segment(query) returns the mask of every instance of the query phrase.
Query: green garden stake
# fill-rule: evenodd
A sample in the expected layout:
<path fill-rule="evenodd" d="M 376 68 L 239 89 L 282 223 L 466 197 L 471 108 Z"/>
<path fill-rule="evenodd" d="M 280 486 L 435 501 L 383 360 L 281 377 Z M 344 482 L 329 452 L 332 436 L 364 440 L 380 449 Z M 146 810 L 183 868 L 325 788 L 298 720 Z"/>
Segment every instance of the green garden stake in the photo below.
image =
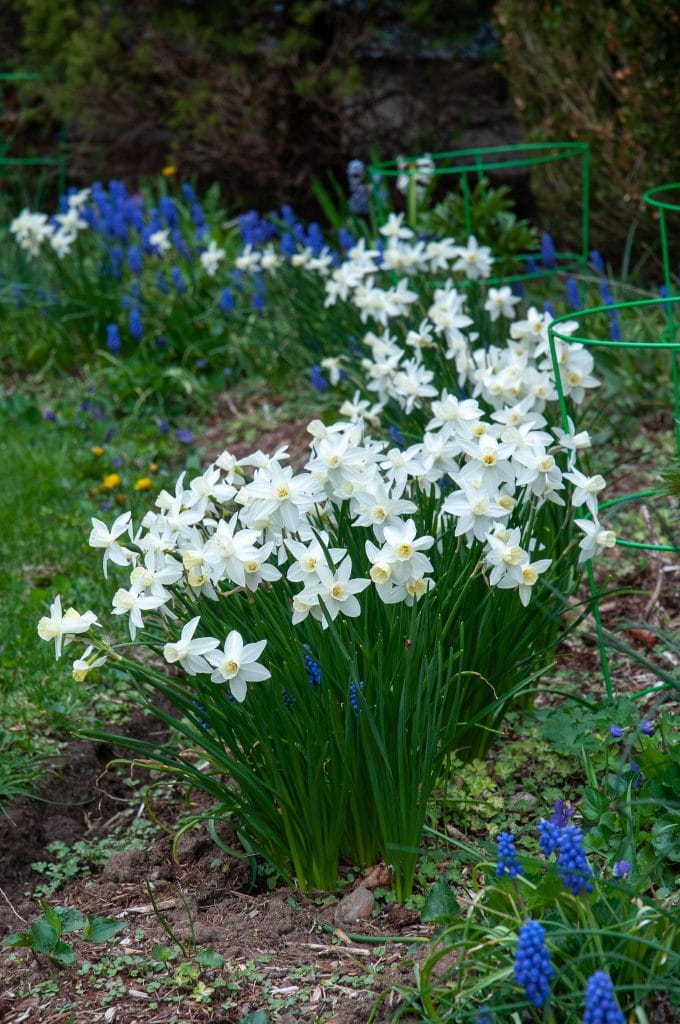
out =
<path fill-rule="evenodd" d="M 676 341 L 671 327 L 662 330 L 658 339 L 629 341 L 625 340 L 598 339 L 586 335 L 583 330 L 580 334 L 568 333 L 560 330 L 562 324 L 577 321 L 581 326 L 588 318 L 604 314 L 608 316 L 627 310 L 648 309 L 663 306 L 669 324 L 674 322 L 673 313 L 676 303 L 680 303 L 680 296 L 629 301 L 572 312 L 553 320 L 548 327 L 548 337 L 552 363 L 561 415 L 563 430 L 569 431 L 569 409 L 562 384 L 555 342 L 618 350 L 630 349 L 667 351 L 669 356 L 671 369 L 669 384 L 675 424 L 676 453 L 680 455 L 680 435 L 678 428 L 680 413 L 680 389 L 678 381 L 677 364 L 680 341 Z M 591 596 L 594 602 L 593 611 L 604 680 L 608 699 L 613 700 L 612 681 L 599 611 L 599 598 L 592 570 L 592 564 L 587 562 L 587 572 Z M 663 487 L 626 494 L 602 503 L 601 510 L 613 510 L 622 505 L 660 497 L 666 493 Z M 637 541 L 616 537 L 617 545 L 631 549 L 678 553 L 680 547 L 673 544 L 662 544 L 652 541 Z"/>

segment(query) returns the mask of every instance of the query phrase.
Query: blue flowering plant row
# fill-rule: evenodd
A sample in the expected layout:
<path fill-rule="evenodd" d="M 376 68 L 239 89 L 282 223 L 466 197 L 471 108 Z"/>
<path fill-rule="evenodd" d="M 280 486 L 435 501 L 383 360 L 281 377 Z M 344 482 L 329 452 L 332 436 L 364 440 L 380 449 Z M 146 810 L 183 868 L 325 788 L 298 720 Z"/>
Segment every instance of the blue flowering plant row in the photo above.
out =
<path fill-rule="evenodd" d="M 647 899 L 631 874 L 630 864 L 608 862 L 585 851 L 582 830 L 561 805 L 550 818 L 540 822 L 534 834 L 514 836 L 506 830 L 496 837 L 496 861 L 481 862 L 470 874 L 471 886 L 469 894 L 437 902 L 439 932 L 417 970 L 415 987 L 404 991 L 403 1014 L 417 1013 L 419 1020 L 504 1024 L 525 1019 L 553 1024 L 626 1024 L 628 1020 L 651 1021 L 663 1006 L 680 1008 L 680 924 L 672 899 Z"/>
<path fill-rule="evenodd" d="M 214 187 L 201 200 L 188 182 L 172 195 L 165 181 L 132 192 L 121 181 L 79 190 L 69 189 L 54 215 L 25 210 L 12 220 L 8 231 L 15 244 L 11 266 L 0 282 L 0 303 L 6 315 L 19 364 L 42 365 L 48 358 L 68 369 L 85 358 L 113 371 L 108 376 L 121 389 L 121 374 L 136 372 L 137 379 L 172 391 L 173 383 L 186 391 L 202 381 L 219 390 L 223 386 L 225 370 L 231 377 L 249 373 L 261 363 L 262 344 L 268 344 L 271 333 L 262 322 L 267 299 L 266 273 L 272 275 L 282 260 L 303 249 L 329 252 L 318 225 L 302 226 L 288 206 L 275 216 L 263 218 L 251 212 L 227 221 Z M 276 344 L 270 344 L 270 369 L 301 362 L 291 345 L 279 331 Z M 29 349 L 19 343 L 29 334 L 31 342 Z"/>

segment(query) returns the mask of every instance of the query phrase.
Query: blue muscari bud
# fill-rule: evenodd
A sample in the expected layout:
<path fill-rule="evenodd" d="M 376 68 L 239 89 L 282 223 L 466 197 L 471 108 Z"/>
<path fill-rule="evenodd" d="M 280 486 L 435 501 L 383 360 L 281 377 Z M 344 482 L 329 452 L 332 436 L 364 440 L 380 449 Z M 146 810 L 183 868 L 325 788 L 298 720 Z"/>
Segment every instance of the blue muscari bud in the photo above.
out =
<path fill-rule="evenodd" d="M 319 365 L 315 363 L 310 370 L 310 380 L 313 387 L 320 392 L 326 391 L 329 386 L 328 382 L 324 376 Z"/>
<path fill-rule="evenodd" d="M 550 821 L 543 821 L 536 827 L 539 834 L 539 846 L 546 857 L 550 857 L 557 849 L 559 844 L 560 826 Z"/>
<path fill-rule="evenodd" d="M 405 439 L 402 433 L 398 429 L 395 425 L 391 425 L 389 428 L 390 435 L 398 447 L 403 448 L 405 445 Z"/>
<path fill-rule="evenodd" d="M 226 314 L 233 310 L 235 305 L 235 300 L 233 295 L 230 290 L 225 288 L 221 294 L 219 302 L 219 307 L 222 313 Z"/>
<path fill-rule="evenodd" d="M 557 865 L 558 873 L 564 885 L 568 889 L 576 896 L 583 892 L 592 892 L 593 888 L 591 883 L 592 871 L 587 861 L 585 852 L 582 845 L 582 830 L 571 824 L 560 830 L 559 841 L 559 855 Z"/>
<path fill-rule="evenodd" d="M 203 227 L 205 224 L 205 216 L 201 205 L 197 202 L 194 202 L 191 208 L 191 214 L 193 222 L 197 227 Z"/>
<path fill-rule="evenodd" d="M 599 281 L 599 289 L 602 301 L 606 305 L 610 305 L 614 304 L 614 299 L 610 289 L 608 281 L 604 278 Z"/>
<path fill-rule="evenodd" d="M 294 254 L 297 250 L 297 244 L 292 234 L 287 233 L 282 236 L 280 244 L 280 248 L 283 255 L 290 256 Z"/>
<path fill-rule="evenodd" d="M 285 688 L 282 688 L 282 698 L 287 711 L 291 712 L 293 707 L 293 699 Z"/>
<path fill-rule="evenodd" d="M 173 199 L 169 196 L 162 196 L 159 201 L 160 213 L 167 223 L 168 228 L 173 229 L 179 227 L 179 221 L 176 207 Z"/>
<path fill-rule="evenodd" d="M 578 283 L 574 277 L 571 276 L 567 278 L 566 288 L 567 292 L 567 301 L 571 309 L 575 311 L 581 309 L 581 298 Z"/>
<path fill-rule="evenodd" d="M 136 341 L 140 341 L 143 336 L 143 326 L 139 312 L 134 306 L 130 311 L 128 321 L 128 327 L 131 337 Z"/>
<path fill-rule="evenodd" d="M 197 202 L 197 197 L 195 192 L 191 184 L 187 182 L 185 182 L 180 185 L 182 194 L 187 203 L 193 204 Z"/>
<path fill-rule="evenodd" d="M 541 258 L 542 262 L 547 269 L 554 269 L 556 266 L 556 253 L 552 237 L 549 233 L 543 231 L 541 238 Z"/>
<path fill-rule="evenodd" d="M 156 275 L 156 284 L 160 292 L 166 295 L 169 291 L 169 286 L 164 274 L 163 271 L 159 270 Z"/>
<path fill-rule="evenodd" d="M 183 294 L 186 290 L 186 284 L 180 269 L 177 267 L 173 267 L 170 272 L 173 284 L 178 294 Z"/>
<path fill-rule="evenodd" d="M 161 229 L 153 225 L 146 225 L 140 233 L 141 244 L 145 252 L 150 255 L 156 255 L 157 251 L 150 241 L 151 235 Z"/>
<path fill-rule="evenodd" d="M 356 243 L 354 236 L 344 227 L 339 229 L 338 236 L 338 243 L 343 251 L 347 251 L 353 247 Z"/>
<path fill-rule="evenodd" d="M 524 988 L 527 1000 L 537 1008 L 542 1007 L 547 1000 L 550 990 L 550 983 L 555 973 L 545 941 L 544 929 L 539 923 L 529 919 L 520 930 L 514 965 L 514 978 L 516 983 Z"/>
<path fill-rule="evenodd" d="M 349 698 L 350 704 L 354 712 L 358 715 L 359 709 L 359 691 L 364 689 L 364 681 L 360 681 L 358 685 L 352 681 L 349 686 Z"/>
<path fill-rule="evenodd" d="M 123 252 L 120 246 L 111 246 L 108 252 L 111 273 L 114 278 L 118 280 L 121 280 L 123 257 Z"/>
<path fill-rule="evenodd" d="M 610 736 L 615 739 L 621 738 L 625 735 L 626 729 L 617 725 L 614 723 L 612 723 L 609 730 Z"/>
<path fill-rule="evenodd" d="M 538 266 L 535 257 L 527 257 L 527 273 L 532 274 L 536 274 L 538 270 Z"/>
<path fill-rule="evenodd" d="M 314 689 L 321 684 L 321 671 L 319 666 L 311 655 L 309 645 L 305 645 L 305 650 L 303 653 L 303 659 L 309 682 L 312 689 Z"/>
<path fill-rule="evenodd" d="M 368 186 L 364 183 L 360 183 L 350 193 L 348 199 L 348 206 L 351 212 L 358 216 L 364 216 L 368 215 L 370 207 L 369 194 Z"/>
<path fill-rule="evenodd" d="M 112 324 L 107 325 L 107 333 L 106 344 L 108 349 L 112 354 L 116 355 L 120 353 L 122 345 L 118 328 L 116 324 L 110 323 Z"/>
<path fill-rule="evenodd" d="M 613 984 L 608 974 L 604 971 L 598 971 L 589 978 L 586 986 L 585 999 L 585 1006 L 583 1018 L 584 1024 L 625 1024 L 625 1017 L 618 1005 Z"/>
<path fill-rule="evenodd" d="M 494 1024 L 494 1019 L 493 1015 L 488 1007 L 482 1007 L 478 1013 L 475 1020 L 475 1024 Z"/>
<path fill-rule="evenodd" d="M 308 225 L 308 229 L 305 243 L 311 250 L 314 256 L 318 256 L 324 247 L 325 243 L 322 231 L 318 223 L 312 222 Z"/>
<path fill-rule="evenodd" d="M 291 227 L 297 224 L 297 218 L 291 206 L 285 203 L 281 208 L 281 219 Z"/>
<path fill-rule="evenodd" d="M 201 714 L 197 714 L 197 720 L 204 730 L 210 730 L 212 727 L 211 723 L 206 719 L 203 718 Z M 207 709 L 201 704 L 197 700 L 193 700 L 192 703 L 193 707 L 199 712 L 207 713 Z"/>
<path fill-rule="evenodd" d="M 114 203 L 119 204 L 123 203 L 128 198 L 128 192 L 126 186 L 121 180 L 114 179 L 109 182 L 109 193 Z"/>
<path fill-rule="evenodd" d="M 612 341 L 621 341 L 621 336 L 620 325 L 617 316 L 610 316 L 609 327 L 609 339 Z"/>
<path fill-rule="evenodd" d="M 255 311 L 259 312 L 263 310 L 265 306 L 265 298 L 261 293 L 256 291 L 252 296 L 252 307 Z"/>
<path fill-rule="evenodd" d="M 131 225 L 141 234 L 144 228 L 144 223 L 142 209 L 138 203 L 130 202 L 126 206 L 128 220 Z"/>
<path fill-rule="evenodd" d="M 178 228 L 171 231 L 171 240 L 174 247 L 185 259 L 190 260 L 191 258 L 191 252 L 184 239 L 180 230 Z"/>
<path fill-rule="evenodd" d="M 590 260 L 591 264 L 597 273 L 604 275 L 606 271 L 604 261 L 599 251 L 595 249 L 593 249 L 590 254 Z"/>
<path fill-rule="evenodd" d="M 128 265 L 133 274 L 137 275 L 141 274 L 142 268 L 142 254 L 139 246 L 135 244 L 128 249 L 127 260 L 128 258 Z"/>
<path fill-rule="evenodd" d="M 498 851 L 496 873 L 498 877 L 503 876 L 506 871 L 512 879 L 524 873 L 524 869 L 518 860 L 515 848 L 515 840 L 511 833 L 507 832 L 501 832 L 496 839 Z"/>
<path fill-rule="evenodd" d="M 554 307 L 550 300 L 544 300 L 544 311 L 549 314 L 554 319 L 556 315 Z"/>
<path fill-rule="evenodd" d="M 514 295 L 520 298 L 523 298 L 525 293 L 522 285 L 520 281 L 516 281 L 512 283 L 511 289 L 513 294 Z"/>
<path fill-rule="evenodd" d="M 654 726 L 652 722 L 647 719 L 643 719 L 640 723 L 638 727 L 639 732 L 644 735 L 649 736 L 654 736 Z"/>

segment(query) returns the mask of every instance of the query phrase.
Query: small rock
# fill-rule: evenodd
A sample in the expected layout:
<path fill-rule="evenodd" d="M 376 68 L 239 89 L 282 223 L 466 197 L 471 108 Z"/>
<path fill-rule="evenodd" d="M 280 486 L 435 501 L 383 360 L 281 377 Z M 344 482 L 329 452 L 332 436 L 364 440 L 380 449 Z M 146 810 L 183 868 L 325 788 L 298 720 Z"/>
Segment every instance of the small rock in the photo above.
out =
<path fill-rule="evenodd" d="M 372 914 L 375 904 L 375 898 L 372 892 L 361 885 L 352 892 L 342 898 L 335 910 L 334 921 L 336 925 L 345 925 L 368 919 Z"/>
<path fill-rule="evenodd" d="M 522 803 L 528 806 L 537 806 L 538 800 L 536 796 L 527 792 L 520 792 L 515 794 L 510 798 L 509 803 L 512 806 Z"/>

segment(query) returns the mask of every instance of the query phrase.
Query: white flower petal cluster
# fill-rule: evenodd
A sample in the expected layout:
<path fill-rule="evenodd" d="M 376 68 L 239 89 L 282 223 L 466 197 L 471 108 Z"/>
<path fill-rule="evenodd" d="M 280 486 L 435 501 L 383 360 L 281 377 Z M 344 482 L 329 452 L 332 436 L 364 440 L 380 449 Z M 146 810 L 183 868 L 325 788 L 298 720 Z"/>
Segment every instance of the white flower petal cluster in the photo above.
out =
<path fill-rule="evenodd" d="M 81 216 L 82 207 L 87 203 L 90 193 L 89 188 L 67 195 L 65 210 L 57 215 L 50 221 L 46 214 L 32 211 L 26 208 L 12 220 L 9 230 L 18 245 L 32 258 L 39 256 L 44 243 L 48 242 L 55 253 L 60 259 L 69 254 L 79 233 L 88 229 L 90 224 Z"/>
<path fill-rule="evenodd" d="M 73 606 L 62 613 L 61 602 L 61 597 L 57 594 L 50 608 L 50 615 L 41 617 L 37 629 L 39 637 L 46 641 L 54 640 L 56 658 L 60 659 L 63 642 L 68 643 L 73 636 L 87 632 L 93 625 L 100 625 L 94 612 L 90 610 L 81 615 Z"/>
<path fill-rule="evenodd" d="M 216 273 L 219 265 L 226 255 L 225 250 L 219 247 L 215 241 L 211 240 L 205 250 L 201 253 L 199 258 L 201 265 L 209 277 L 213 277 Z M 264 256 L 261 261 L 264 262 Z"/>

